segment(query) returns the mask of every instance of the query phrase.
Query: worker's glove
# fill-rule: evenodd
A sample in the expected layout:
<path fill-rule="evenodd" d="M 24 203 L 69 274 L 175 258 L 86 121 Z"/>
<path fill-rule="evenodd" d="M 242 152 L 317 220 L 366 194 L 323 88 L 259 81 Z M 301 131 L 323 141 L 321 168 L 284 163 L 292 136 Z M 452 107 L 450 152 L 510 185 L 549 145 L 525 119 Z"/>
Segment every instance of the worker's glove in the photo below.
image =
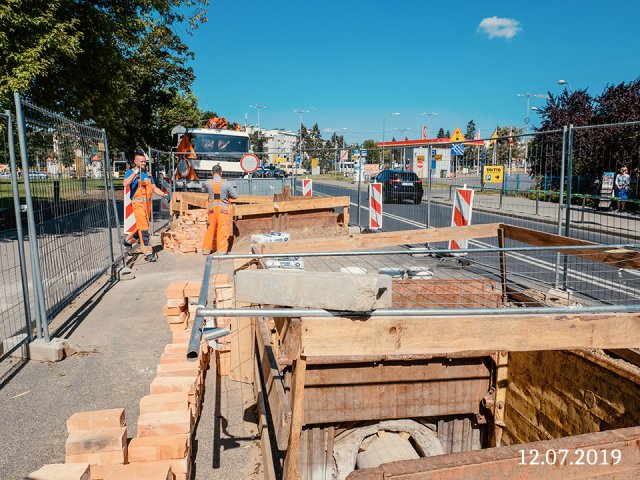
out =
<path fill-rule="evenodd" d="M 169 201 L 170 199 L 170 195 L 168 194 L 164 194 L 163 197 L 166 201 Z"/>

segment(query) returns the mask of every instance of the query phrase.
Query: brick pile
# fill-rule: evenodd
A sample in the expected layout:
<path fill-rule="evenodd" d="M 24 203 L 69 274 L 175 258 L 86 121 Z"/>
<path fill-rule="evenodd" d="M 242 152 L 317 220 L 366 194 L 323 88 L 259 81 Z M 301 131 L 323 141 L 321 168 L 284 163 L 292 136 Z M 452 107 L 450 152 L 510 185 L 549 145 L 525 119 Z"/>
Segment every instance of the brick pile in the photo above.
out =
<path fill-rule="evenodd" d="M 207 209 L 194 209 L 186 211 L 179 217 L 171 222 L 170 228 L 161 234 L 161 239 L 164 250 L 186 253 L 196 253 L 202 244 L 207 226 Z"/>
<path fill-rule="evenodd" d="M 66 465 L 46 465 L 26 478 L 45 480 L 183 480 L 190 478 L 192 437 L 200 412 L 204 388 L 205 372 L 209 367 L 209 345 L 203 339 L 197 361 L 191 362 L 186 359 L 191 331 L 191 318 L 195 317 L 201 282 L 173 282 L 166 290 L 167 301 L 163 309 L 168 324 L 172 331 L 172 343 L 166 344 L 157 369 L 157 375 L 151 383 L 150 394 L 140 399 L 140 414 L 137 424 L 137 436 L 127 444 L 127 432 L 124 408 L 91 412 L 83 412 L 72 415 L 67 422 L 69 434 L 66 444 Z M 216 275 L 213 283 L 228 282 L 227 275 Z"/>

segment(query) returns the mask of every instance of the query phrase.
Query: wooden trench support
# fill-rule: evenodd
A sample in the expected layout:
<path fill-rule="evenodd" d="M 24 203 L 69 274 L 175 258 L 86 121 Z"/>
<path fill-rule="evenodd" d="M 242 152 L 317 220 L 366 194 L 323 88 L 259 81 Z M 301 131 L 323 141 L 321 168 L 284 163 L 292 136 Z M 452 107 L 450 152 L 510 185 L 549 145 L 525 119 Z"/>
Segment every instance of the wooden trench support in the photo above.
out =
<path fill-rule="evenodd" d="M 501 446 L 509 370 L 509 352 L 522 352 L 592 348 L 622 349 L 635 347 L 640 336 L 640 314 L 631 312 L 607 313 L 532 314 L 521 311 L 496 315 L 421 316 L 276 318 L 272 321 L 258 317 L 255 328 L 257 364 L 264 383 L 263 399 L 270 408 L 277 449 L 287 451 L 283 473 L 286 480 L 300 478 L 295 461 L 299 447 L 300 434 L 305 425 L 332 424 L 389 418 L 435 417 L 441 415 L 478 413 L 480 401 L 495 387 L 490 398 L 493 428 L 489 435 L 489 445 Z M 478 238 L 497 237 L 501 248 L 510 239 L 536 246 L 571 246 L 577 248 L 563 251 L 568 255 L 582 256 L 590 260 L 639 268 L 640 260 L 635 252 L 580 249 L 595 244 L 504 224 L 488 224 L 454 229 L 446 228 L 426 231 L 384 232 L 375 235 L 300 241 L 261 245 L 261 253 L 274 253 L 357 250 L 449 240 L 455 232 L 455 238 Z M 428 465 L 428 469 L 444 468 L 463 471 L 463 464 L 479 478 L 484 478 L 476 464 L 493 471 L 488 467 L 494 459 L 517 471 L 515 450 L 512 446 L 469 453 L 468 462 L 463 462 L 461 455 L 419 459 L 415 465 Z M 351 398 L 359 409 L 348 409 L 334 401 L 344 389 L 370 391 L 372 397 L 379 393 L 371 385 L 384 385 L 390 398 L 401 393 L 394 391 L 394 382 L 416 384 L 421 403 L 401 398 L 405 408 L 392 403 L 387 411 L 380 405 L 357 404 L 364 398 L 361 391 Z M 627 438 L 640 439 L 640 427 L 615 434 L 607 432 L 547 441 L 545 449 L 557 445 L 579 445 L 602 444 L 622 446 Z M 458 380 L 465 381 L 469 390 L 457 396 L 468 398 L 438 410 L 438 405 L 429 405 L 428 389 L 438 382 L 449 383 Z M 353 479 L 421 478 L 408 475 L 408 468 L 381 469 L 351 474 Z M 509 300 L 507 255 L 501 251 L 500 266 L 503 300 Z M 494 358 L 495 377 L 481 359 Z M 439 364 L 455 365 L 459 369 L 445 374 Z M 328 406 L 324 411 L 318 407 L 319 397 Z"/>

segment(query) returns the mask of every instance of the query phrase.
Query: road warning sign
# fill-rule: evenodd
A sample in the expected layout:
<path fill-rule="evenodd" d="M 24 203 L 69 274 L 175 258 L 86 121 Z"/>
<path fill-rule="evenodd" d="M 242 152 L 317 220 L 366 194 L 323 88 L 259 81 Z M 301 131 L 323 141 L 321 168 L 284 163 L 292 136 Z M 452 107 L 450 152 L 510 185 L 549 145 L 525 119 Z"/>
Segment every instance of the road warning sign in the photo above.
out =
<path fill-rule="evenodd" d="M 465 141 L 465 137 L 464 136 L 459 128 L 456 128 L 453 134 L 450 138 L 451 143 L 452 142 L 461 142 Z"/>
<path fill-rule="evenodd" d="M 504 177 L 504 166 L 484 166 L 483 173 L 483 179 L 485 183 L 503 183 Z"/>

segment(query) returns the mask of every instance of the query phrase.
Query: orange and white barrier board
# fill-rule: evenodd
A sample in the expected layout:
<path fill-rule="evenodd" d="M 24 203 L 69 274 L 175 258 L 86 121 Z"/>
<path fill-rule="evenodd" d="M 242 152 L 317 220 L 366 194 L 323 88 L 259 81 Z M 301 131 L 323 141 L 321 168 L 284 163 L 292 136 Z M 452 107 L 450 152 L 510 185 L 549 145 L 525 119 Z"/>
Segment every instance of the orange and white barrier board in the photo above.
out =
<path fill-rule="evenodd" d="M 369 185 L 369 229 L 382 229 L 382 183 L 373 183 Z"/>
<path fill-rule="evenodd" d="M 474 189 L 461 188 L 463 189 L 457 189 L 454 199 L 451 224 L 451 227 L 466 226 L 471 224 L 473 203 L 474 193 Z M 464 249 L 468 248 L 468 240 L 449 240 L 449 249 Z"/>
<path fill-rule="evenodd" d="M 134 214 L 133 207 L 130 195 L 131 185 L 125 187 L 124 192 L 124 218 L 123 222 L 124 230 L 125 235 L 129 235 L 135 232 L 136 228 L 136 223 Z"/>
<path fill-rule="evenodd" d="M 162 181 L 161 190 L 166 194 L 171 194 L 171 188 L 170 181 L 169 177 L 164 176 L 162 177 Z M 170 210 L 170 201 L 165 198 L 162 199 L 161 207 L 161 211 L 165 212 Z"/>
<path fill-rule="evenodd" d="M 303 184 L 302 188 L 303 192 L 303 196 L 313 196 L 313 180 L 309 179 L 303 179 Z"/>

